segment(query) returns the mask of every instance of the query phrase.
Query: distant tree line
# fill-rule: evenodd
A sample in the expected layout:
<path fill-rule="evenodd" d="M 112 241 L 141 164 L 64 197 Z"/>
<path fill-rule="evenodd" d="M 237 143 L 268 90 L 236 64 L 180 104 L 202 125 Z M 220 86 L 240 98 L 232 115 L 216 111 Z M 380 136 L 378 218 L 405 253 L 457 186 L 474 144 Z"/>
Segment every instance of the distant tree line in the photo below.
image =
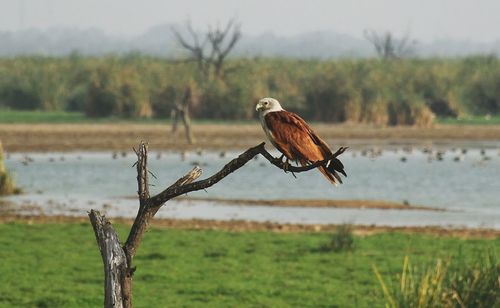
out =
<path fill-rule="evenodd" d="M 459 59 L 399 59 L 394 61 L 372 60 L 338 60 L 332 61 L 269 59 L 230 59 L 225 62 L 223 77 L 200 80 L 197 62 L 165 60 L 133 54 L 122 57 L 111 56 L 98 58 L 73 56 L 64 58 L 20 57 L 9 59 L 0 59 L 0 108 L 32 110 L 57 110 L 80 111 L 91 117 L 169 117 L 172 109 L 184 98 L 186 86 L 189 86 L 192 96 L 190 109 L 195 119 L 226 119 L 239 120 L 255 118 L 254 105 L 259 98 L 266 96 L 278 97 L 287 109 L 298 112 L 309 120 L 332 122 L 367 122 L 386 125 L 430 125 L 435 116 L 457 116 L 489 114 L 498 114 L 500 110 L 500 60 L 492 56 L 484 56 Z"/>

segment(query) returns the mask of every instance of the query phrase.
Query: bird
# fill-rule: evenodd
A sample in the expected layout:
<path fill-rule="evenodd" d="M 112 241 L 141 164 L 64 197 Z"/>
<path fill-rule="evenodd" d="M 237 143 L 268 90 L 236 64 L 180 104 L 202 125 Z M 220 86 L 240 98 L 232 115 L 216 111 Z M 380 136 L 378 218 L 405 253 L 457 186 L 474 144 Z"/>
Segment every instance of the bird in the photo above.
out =
<path fill-rule="evenodd" d="M 282 153 L 280 160 L 286 157 L 285 170 L 289 164 L 289 160 L 298 162 L 303 166 L 332 157 L 332 152 L 328 146 L 312 129 L 301 117 L 294 113 L 284 110 L 277 99 L 267 97 L 259 100 L 256 106 L 263 129 L 267 137 L 276 149 Z M 339 173 L 347 177 L 343 163 L 338 159 L 333 157 L 326 165 L 317 167 L 322 174 L 334 185 L 341 184 L 342 180 Z"/>

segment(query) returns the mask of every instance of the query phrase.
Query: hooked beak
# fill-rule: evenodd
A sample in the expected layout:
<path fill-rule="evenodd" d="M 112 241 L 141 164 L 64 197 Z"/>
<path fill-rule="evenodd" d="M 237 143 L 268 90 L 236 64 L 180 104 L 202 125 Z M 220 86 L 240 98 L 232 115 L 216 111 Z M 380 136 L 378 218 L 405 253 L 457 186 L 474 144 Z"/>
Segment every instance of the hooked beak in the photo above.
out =
<path fill-rule="evenodd" d="M 259 110 L 263 109 L 264 106 L 259 102 L 256 106 L 256 111 L 261 111 Z"/>

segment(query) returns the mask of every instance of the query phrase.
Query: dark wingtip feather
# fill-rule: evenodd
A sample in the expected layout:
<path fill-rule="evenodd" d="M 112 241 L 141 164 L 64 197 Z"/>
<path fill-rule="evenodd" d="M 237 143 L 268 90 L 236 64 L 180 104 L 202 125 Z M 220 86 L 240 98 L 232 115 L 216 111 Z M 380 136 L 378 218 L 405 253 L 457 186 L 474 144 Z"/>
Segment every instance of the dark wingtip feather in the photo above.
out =
<path fill-rule="evenodd" d="M 336 170 L 345 176 L 346 178 L 347 176 L 346 172 L 342 169 L 343 170 Z"/>
<path fill-rule="evenodd" d="M 336 158 L 335 158 L 331 160 L 328 165 L 327 168 L 330 172 L 334 174 L 337 172 L 341 173 L 342 174 L 346 177 L 348 176 L 344 170 L 344 166 L 340 160 Z"/>
<path fill-rule="evenodd" d="M 340 184 L 341 184 L 343 183 L 341 178 L 338 174 L 338 173 L 334 171 L 335 172 L 331 172 L 331 173 Z"/>

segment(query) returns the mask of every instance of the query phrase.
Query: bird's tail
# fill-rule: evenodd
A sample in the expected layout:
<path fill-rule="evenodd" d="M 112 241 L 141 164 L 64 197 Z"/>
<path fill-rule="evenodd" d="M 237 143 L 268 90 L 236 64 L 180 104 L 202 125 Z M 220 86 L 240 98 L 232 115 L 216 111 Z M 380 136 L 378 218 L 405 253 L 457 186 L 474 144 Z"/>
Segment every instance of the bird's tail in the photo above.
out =
<path fill-rule="evenodd" d="M 318 168 L 321 173 L 333 184 L 336 186 L 343 183 L 339 173 L 347 177 L 347 175 L 344 169 L 344 166 L 340 160 L 336 158 L 334 158 L 325 166 L 319 166 Z M 302 165 L 306 165 L 308 163 L 300 161 Z"/>

